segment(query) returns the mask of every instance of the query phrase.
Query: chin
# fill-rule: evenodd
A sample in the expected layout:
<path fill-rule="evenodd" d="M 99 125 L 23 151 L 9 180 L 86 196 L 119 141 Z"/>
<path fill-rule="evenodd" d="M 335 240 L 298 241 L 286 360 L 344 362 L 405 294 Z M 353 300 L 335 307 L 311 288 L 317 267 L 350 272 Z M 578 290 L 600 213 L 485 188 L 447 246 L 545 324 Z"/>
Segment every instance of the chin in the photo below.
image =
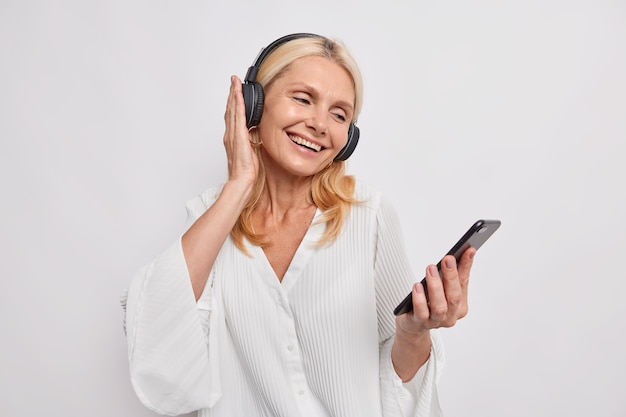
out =
<path fill-rule="evenodd" d="M 282 165 L 283 169 L 289 173 L 293 175 L 299 176 L 306 177 L 312 176 L 320 172 L 327 166 L 328 166 L 329 162 L 326 162 L 322 164 L 317 163 L 315 164 L 309 163 L 295 164 L 291 163 Z"/>
<path fill-rule="evenodd" d="M 312 168 L 298 167 L 285 167 L 285 170 L 289 173 L 296 176 L 305 177 L 310 177 L 315 175 L 323 170 L 323 167 Z"/>
<path fill-rule="evenodd" d="M 266 152 L 265 154 L 266 158 L 265 165 L 267 169 L 274 165 L 278 170 L 290 175 L 305 177 L 310 177 L 324 170 L 331 162 L 330 160 L 308 156 L 305 157 L 298 154 L 294 155 L 293 153 L 285 153 L 273 159 L 270 154 Z M 318 156 L 324 157 L 321 155 L 315 155 Z"/>

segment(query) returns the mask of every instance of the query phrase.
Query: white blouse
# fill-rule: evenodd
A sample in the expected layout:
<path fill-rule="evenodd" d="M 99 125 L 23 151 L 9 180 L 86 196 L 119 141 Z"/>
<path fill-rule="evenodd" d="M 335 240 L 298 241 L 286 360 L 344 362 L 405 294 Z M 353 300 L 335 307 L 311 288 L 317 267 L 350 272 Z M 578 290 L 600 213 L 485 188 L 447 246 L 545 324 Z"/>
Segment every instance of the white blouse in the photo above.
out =
<path fill-rule="evenodd" d="M 443 365 L 443 352 L 437 332 L 432 330 L 432 346 L 429 359 L 410 382 L 402 383 L 391 364 L 391 349 L 395 328 L 394 308 L 406 295 L 417 278 L 410 269 L 395 211 L 378 192 L 357 181 L 356 198 L 362 202 L 352 207 L 339 238 L 331 245 L 314 247 L 326 225 L 317 222 L 322 212 L 318 210 L 282 281 L 278 280 L 262 249 L 246 242 L 250 257 L 238 249 L 229 237 L 221 248 L 202 296 L 196 303 L 179 239 L 134 276 L 122 301 L 125 310 L 131 382 L 140 400 L 150 409 L 161 414 L 176 415 L 199 410 L 199 417 L 316 417 L 441 416 L 435 387 Z M 221 189 L 213 188 L 187 203 L 188 223 L 192 224 L 216 199 Z"/>

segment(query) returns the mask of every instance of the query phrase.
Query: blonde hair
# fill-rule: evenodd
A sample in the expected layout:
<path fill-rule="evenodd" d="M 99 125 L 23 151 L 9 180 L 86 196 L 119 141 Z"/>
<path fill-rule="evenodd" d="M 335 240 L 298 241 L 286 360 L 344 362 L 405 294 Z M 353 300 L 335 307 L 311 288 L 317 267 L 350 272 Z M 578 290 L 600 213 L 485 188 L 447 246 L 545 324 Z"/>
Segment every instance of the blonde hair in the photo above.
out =
<path fill-rule="evenodd" d="M 294 39 L 279 46 L 264 59 L 259 68 L 257 80 L 263 87 L 265 91 L 281 76 L 287 71 L 292 62 L 304 57 L 317 56 L 325 58 L 339 65 L 349 73 L 353 81 L 355 93 L 354 114 L 351 122 L 355 122 L 362 107 L 363 93 L 363 85 L 360 71 L 354 59 L 344 45 L 338 41 L 319 36 Z M 358 202 L 354 197 L 355 179 L 345 174 L 346 161 L 335 161 L 312 177 L 311 198 L 313 202 L 323 213 L 320 222 L 326 222 L 325 232 L 317 243 L 318 246 L 334 242 L 341 233 L 345 218 L 349 212 L 351 205 Z M 235 245 L 247 254 L 243 241 L 244 237 L 254 245 L 263 246 L 269 243 L 262 236 L 255 233 L 252 222 L 252 214 L 257 206 L 265 186 L 265 171 L 261 156 L 261 147 L 255 147 L 259 162 L 258 174 L 250 197 L 231 233 Z M 259 142 L 258 132 L 255 128 L 251 133 L 255 142 Z"/>

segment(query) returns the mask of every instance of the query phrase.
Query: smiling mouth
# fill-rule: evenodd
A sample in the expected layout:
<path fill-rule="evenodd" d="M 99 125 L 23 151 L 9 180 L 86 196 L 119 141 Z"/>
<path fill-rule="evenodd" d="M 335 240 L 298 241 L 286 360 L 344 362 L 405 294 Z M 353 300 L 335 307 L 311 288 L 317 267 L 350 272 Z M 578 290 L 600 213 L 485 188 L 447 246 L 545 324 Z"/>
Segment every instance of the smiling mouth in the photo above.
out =
<path fill-rule="evenodd" d="M 321 146 L 313 143 L 298 136 L 290 135 L 288 135 L 292 142 L 293 142 L 308 149 L 318 152 L 322 150 L 324 148 Z"/>

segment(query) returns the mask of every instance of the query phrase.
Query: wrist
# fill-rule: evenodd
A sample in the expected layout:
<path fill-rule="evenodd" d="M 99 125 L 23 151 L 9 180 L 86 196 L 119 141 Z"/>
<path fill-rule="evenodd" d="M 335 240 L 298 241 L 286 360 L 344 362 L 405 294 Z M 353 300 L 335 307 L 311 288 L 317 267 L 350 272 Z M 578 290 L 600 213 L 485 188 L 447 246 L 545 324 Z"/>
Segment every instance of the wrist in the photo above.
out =
<path fill-rule="evenodd" d="M 430 331 L 426 330 L 418 333 L 411 333 L 400 330 L 396 332 L 391 353 L 391 358 L 393 367 L 396 373 L 404 383 L 410 381 L 429 358 L 431 347 Z"/>
<path fill-rule="evenodd" d="M 226 193 L 227 194 L 238 195 L 241 200 L 246 203 L 253 189 L 255 181 L 247 178 L 239 177 L 232 177 L 225 183 L 223 187 L 222 194 Z"/>
<path fill-rule="evenodd" d="M 416 345 L 420 345 L 426 342 L 430 343 L 430 330 L 426 328 L 421 329 L 416 331 L 408 331 L 398 327 L 396 331 L 395 337 L 397 341 L 408 344 Z"/>

